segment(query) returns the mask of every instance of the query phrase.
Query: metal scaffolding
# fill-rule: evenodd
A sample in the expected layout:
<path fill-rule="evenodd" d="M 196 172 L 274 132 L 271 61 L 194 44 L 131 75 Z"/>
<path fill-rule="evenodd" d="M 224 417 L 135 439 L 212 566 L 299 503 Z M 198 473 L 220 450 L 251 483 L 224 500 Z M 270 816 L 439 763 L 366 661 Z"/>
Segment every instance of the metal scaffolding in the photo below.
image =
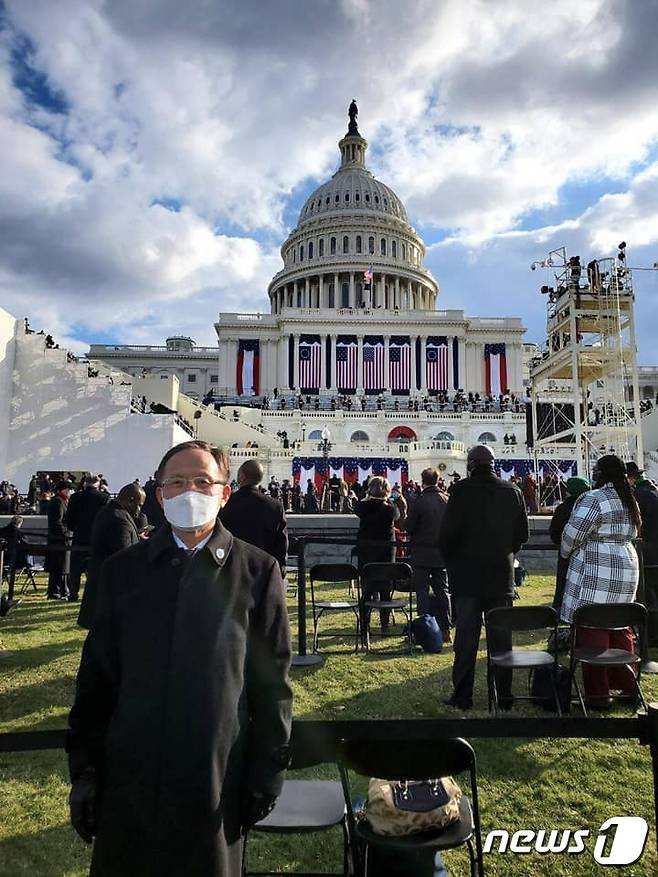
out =
<path fill-rule="evenodd" d="M 642 465 L 643 453 L 640 420 L 638 375 L 634 319 L 634 298 L 631 269 L 626 266 L 625 244 L 621 244 L 617 256 L 589 261 L 585 271 L 578 256 L 568 257 L 565 247 L 552 251 L 547 258 L 532 265 L 533 270 L 540 267 L 553 274 L 553 285 L 541 286 L 541 292 L 547 297 L 547 342 L 541 356 L 532 361 L 530 370 L 531 386 L 532 435 L 535 452 L 548 448 L 574 452 L 579 474 L 589 477 L 596 459 L 605 453 L 615 453 L 625 461 L 636 460 Z"/>

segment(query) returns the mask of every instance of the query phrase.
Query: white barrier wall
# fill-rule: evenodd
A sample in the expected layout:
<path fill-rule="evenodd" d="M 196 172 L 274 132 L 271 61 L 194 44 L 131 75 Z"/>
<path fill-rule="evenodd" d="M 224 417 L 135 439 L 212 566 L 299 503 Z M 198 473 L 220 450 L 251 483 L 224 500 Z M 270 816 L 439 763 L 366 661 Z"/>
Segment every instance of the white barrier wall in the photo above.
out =
<path fill-rule="evenodd" d="M 0 307 L 0 478 L 4 477 L 8 460 L 9 440 L 9 431 L 6 426 L 9 424 L 11 413 L 12 381 L 16 344 L 16 336 L 19 322 L 10 314 Z"/>

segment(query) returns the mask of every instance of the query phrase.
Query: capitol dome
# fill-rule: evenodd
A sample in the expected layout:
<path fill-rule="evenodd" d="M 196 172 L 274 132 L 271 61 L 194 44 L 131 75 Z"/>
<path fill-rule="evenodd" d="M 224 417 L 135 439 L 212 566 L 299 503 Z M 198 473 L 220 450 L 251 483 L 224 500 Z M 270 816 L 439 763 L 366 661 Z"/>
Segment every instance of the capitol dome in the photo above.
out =
<path fill-rule="evenodd" d="M 423 264 L 425 244 L 409 223 L 404 205 L 391 188 L 376 179 L 366 166 L 365 157 L 368 144 L 358 131 L 356 103 L 352 102 L 349 113 L 350 121 L 347 133 L 338 143 L 342 162 L 331 179 L 321 185 L 308 197 L 301 210 L 297 224 L 281 247 L 284 268 L 273 277 L 268 290 L 273 314 L 280 314 L 285 309 L 340 309 L 435 310 L 439 285 Z"/>

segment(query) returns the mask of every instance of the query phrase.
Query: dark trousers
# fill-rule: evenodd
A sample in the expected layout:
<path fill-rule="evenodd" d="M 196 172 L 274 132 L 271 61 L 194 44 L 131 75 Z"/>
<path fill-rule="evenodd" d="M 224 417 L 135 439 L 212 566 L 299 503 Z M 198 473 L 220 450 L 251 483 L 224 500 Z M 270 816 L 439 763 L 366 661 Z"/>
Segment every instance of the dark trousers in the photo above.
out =
<path fill-rule="evenodd" d="M 66 585 L 61 568 L 49 571 L 47 591 L 47 597 L 66 597 L 67 595 Z"/>
<path fill-rule="evenodd" d="M 79 595 L 81 577 L 83 573 L 87 573 L 89 557 L 89 553 L 73 551 L 71 554 L 69 584 L 69 594 L 71 599 L 77 599 Z"/>
<path fill-rule="evenodd" d="M 441 630 L 445 631 L 450 629 L 451 615 L 446 568 L 422 566 L 412 561 L 413 573 L 413 583 L 417 601 L 417 610 L 419 615 L 425 614 L 434 615 Z M 430 600 L 430 588 L 434 596 L 434 600 Z"/>
<path fill-rule="evenodd" d="M 461 701 L 472 700 L 477 655 L 484 614 L 493 608 L 512 605 L 511 597 L 501 595 L 486 597 L 479 597 L 459 595 L 453 595 L 452 601 L 454 621 L 456 631 L 454 639 L 453 685 L 455 698 Z M 504 698 L 511 695 L 512 671 L 496 668 L 496 681 L 499 697 Z M 511 634 L 497 630 L 492 632 L 489 648 L 492 652 L 511 650 Z"/>
<path fill-rule="evenodd" d="M 658 566 L 649 566 L 645 565 L 644 569 L 645 591 L 645 604 L 649 614 L 648 621 L 648 636 L 649 644 L 653 646 L 658 645 Z"/>

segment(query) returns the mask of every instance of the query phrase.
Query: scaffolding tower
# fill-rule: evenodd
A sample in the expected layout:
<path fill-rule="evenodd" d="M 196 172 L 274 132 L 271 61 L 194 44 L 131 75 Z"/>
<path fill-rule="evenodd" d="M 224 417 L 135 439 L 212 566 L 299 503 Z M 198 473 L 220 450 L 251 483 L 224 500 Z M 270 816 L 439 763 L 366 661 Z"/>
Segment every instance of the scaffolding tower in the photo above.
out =
<path fill-rule="evenodd" d="M 625 461 L 636 460 L 641 467 L 643 457 L 634 317 L 634 298 L 631 269 L 626 264 L 625 243 L 621 243 L 617 256 L 589 261 L 585 272 L 578 256 L 568 257 L 565 247 L 554 250 L 541 262 L 533 263 L 532 268 L 545 268 L 554 279 L 540 288 L 547 301 L 547 343 L 542 353 L 530 365 L 532 437 L 535 453 L 552 447 L 555 454 L 571 451 L 575 457 L 578 474 L 591 477 L 594 461 L 603 454 L 615 453 Z"/>

